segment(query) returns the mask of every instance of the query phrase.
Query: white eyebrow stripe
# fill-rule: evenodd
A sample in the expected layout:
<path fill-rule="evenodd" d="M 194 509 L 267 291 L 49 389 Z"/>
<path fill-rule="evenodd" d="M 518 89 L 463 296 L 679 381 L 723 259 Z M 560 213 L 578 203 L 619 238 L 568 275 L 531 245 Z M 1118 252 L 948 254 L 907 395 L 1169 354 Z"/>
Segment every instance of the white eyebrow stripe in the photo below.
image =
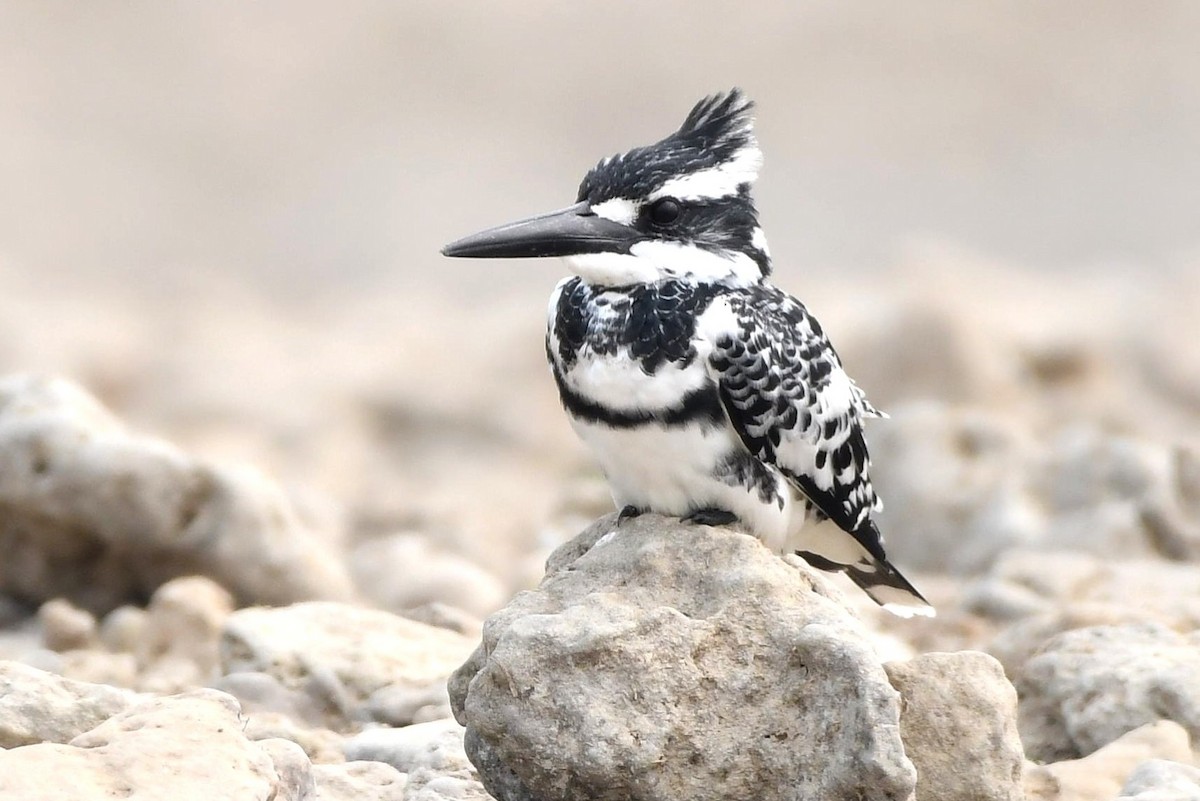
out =
<path fill-rule="evenodd" d="M 627 225 L 631 225 L 636 219 L 638 211 L 638 205 L 635 201 L 625 198 L 613 198 L 591 206 L 593 213 L 611 221 Z"/>
<path fill-rule="evenodd" d="M 751 238 L 751 245 L 760 251 L 770 259 L 770 251 L 764 231 L 761 227 L 756 227 L 753 232 Z"/>
<path fill-rule="evenodd" d="M 752 142 L 735 153 L 732 158 L 717 165 L 669 180 L 649 196 L 650 201 L 669 196 L 684 200 L 718 199 L 736 195 L 743 184 L 754 183 L 762 163 L 762 154 L 756 144 Z"/>

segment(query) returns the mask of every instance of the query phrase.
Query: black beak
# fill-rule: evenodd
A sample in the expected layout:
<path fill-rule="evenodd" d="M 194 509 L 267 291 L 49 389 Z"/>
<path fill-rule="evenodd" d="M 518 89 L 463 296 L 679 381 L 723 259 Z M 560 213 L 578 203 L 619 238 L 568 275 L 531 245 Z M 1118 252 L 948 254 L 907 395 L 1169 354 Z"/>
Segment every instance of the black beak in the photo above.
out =
<path fill-rule="evenodd" d="M 605 252 L 628 253 L 631 246 L 643 237 L 636 229 L 595 215 L 586 201 L 565 209 L 496 227 L 460 239 L 444 247 L 441 252 L 444 256 L 474 258 L 517 258 L 563 256 Z"/>

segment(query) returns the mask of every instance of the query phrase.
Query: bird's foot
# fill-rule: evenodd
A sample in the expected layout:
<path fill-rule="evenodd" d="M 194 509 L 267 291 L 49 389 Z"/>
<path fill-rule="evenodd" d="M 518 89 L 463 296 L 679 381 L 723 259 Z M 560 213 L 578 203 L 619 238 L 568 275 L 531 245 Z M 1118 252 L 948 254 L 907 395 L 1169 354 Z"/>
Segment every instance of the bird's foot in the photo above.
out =
<path fill-rule="evenodd" d="M 620 511 L 617 518 L 616 523 L 618 527 L 627 520 L 638 517 L 643 514 L 646 510 L 630 505 L 625 505 Z"/>
<path fill-rule="evenodd" d="M 737 523 L 738 519 L 736 515 L 726 510 L 711 508 L 696 510 L 683 518 L 683 522 L 699 525 L 719 526 Z"/>

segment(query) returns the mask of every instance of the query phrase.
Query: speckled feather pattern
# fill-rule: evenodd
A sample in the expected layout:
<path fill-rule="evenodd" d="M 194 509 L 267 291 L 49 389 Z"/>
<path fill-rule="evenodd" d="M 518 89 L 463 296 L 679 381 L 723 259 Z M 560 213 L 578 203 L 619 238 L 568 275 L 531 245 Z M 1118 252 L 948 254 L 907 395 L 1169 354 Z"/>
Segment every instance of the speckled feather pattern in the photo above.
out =
<path fill-rule="evenodd" d="M 732 452 L 713 471 L 724 480 L 753 487 L 765 501 L 777 498 L 776 482 L 767 465 L 776 467 L 805 497 L 814 520 L 829 518 L 859 538 L 870 553 L 883 553 L 868 514 L 881 506 L 869 480 L 869 458 L 861 427 L 863 417 L 878 414 L 844 372 L 839 359 L 819 325 L 800 302 L 770 284 L 730 287 L 672 281 L 615 288 L 597 288 L 577 277 L 564 282 L 557 293 L 547 339 L 548 356 L 568 413 L 620 428 L 646 423 L 677 424 L 701 420 L 711 425 L 731 425 L 746 450 Z M 708 379 L 674 404 L 622 414 L 593 403 L 569 387 L 565 377 L 580 360 L 633 359 L 647 380 L 666 371 L 684 371 L 695 365 L 705 351 L 702 366 Z M 709 316 L 722 318 L 706 331 L 701 323 Z M 712 308 L 715 300 L 724 305 L 719 314 Z"/>
<path fill-rule="evenodd" d="M 762 461 L 778 466 L 811 503 L 815 517 L 832 519 L 841 529 L 855 534 L 870 552 L 882 559 L 878 532 L 869 522 L 869 514 L 882 506 L 869 480 L 869 456 L 862 429 L 862 418 L 879 414 L 849 377 L 817 320 L 811 316 L 801 302 L 773 286 L 762 284 L 729 291 L 722 296 L 736 324 L 715 338 L 710 364 L 718 381 L 718 390 L 729 419 L 748 449 Z"/>

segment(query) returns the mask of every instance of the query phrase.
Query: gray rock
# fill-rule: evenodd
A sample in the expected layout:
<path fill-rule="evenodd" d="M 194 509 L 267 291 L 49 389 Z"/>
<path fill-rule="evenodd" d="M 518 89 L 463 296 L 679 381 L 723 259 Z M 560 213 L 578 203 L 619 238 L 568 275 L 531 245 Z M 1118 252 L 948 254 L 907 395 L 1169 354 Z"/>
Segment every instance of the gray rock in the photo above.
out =
<path fill-rule="evenodd" d="M 1196 801 L 1200 798 L 1200 769 L 1192 765 L 1159 759 L 1142 762 L 1128 778 L 1117 801 Z"/>
<path fill-rule="evenodd" d="M 6 510 L 0 521 L 0 591 L 32 602 L 64 597 L 96 614 L 145 596 L 170 578 L 194 574 L 210 576 L 246 603 L 284 603 L 311 598 L 348 598 L 353 594 L 350 580 L 328 532 L 311 528 L 282 490 L 252 470 L 221 467 L 198 461 L 166 442 L 132 433 L 80 387 L 63 380 L 14 375 L 0 379 L 0 505 Z"/>
<path fill-rule="evenodd" d="M 13 748 L 24 745 L 45 742 L 65 743 L 139 702 L 139 696 L 132 692 L 104 685 L 74 681 L 15 662 L 0 662 L 0 748 Z"/>
<path fill-rule="evenodd" d="M 1039 653 L 1028 660 L 1015 681 L 1020 697 L 1019 724 L 1026 751 L 1034 760 L 1050 762 L 1086 755 L 1133 729 L 1165 718 L 1181 724 L 1193 739 L 1200 737 L 1200 655 L 1200 631 L 1186 637 L 1155 623 L 1085 628 L 1067 632 L 1050 640 Z"/>
<path fill-rule="evenodd" d="M 900 742 L 898 699 L 862 627 L 815 572 L 785 563 L 752 538 L 732 531 L 687 525 L 654 515 L 643 515 L 615 529 L 613 516 L 600 521 L 548 560 L 549 574 L 536 591 L 523 593 L 485 623 L 483 644 L 451 678 L 449 689 L 455 716 L 467 727 L 466 748 L 489 792 L 502 801 L 518 799 L 761 799 L 908 799 L 917 778 Z"/>
<path fill-rule="evenodd" d="M 917 796 L 926 801 L 1019 801 L 1023 797 L 1022 780 L 1024 754 L 1017 728 L 1017 695 L 998 662 L 986 654 L 968 651 L 952 653 L 928 653 L 905 662 L 893 662 L 885 665 L 889 679 L 901 695 L 901 733 L 905 751 L 917 769 Z"/>

